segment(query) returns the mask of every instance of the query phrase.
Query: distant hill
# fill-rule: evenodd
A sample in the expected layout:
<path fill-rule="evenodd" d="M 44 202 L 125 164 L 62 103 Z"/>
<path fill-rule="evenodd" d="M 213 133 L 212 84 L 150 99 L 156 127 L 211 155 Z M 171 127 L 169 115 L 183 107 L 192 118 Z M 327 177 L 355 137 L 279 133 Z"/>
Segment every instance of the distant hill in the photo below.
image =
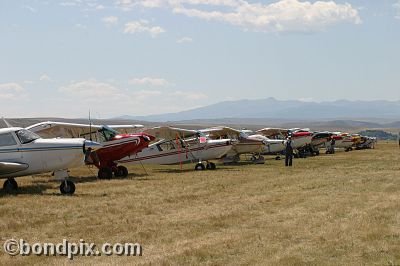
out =
<path fill-rule="evenodd" d="M 185 111 L 174 113 L 144 116 L 136 116 L 124 115 L 116 119 L 129 119 L 145 121 L 158 122 L 213 119 L 228 119 L 232 118 L 239 119 L 263 119 L 267 118 L 269 119 L 314 121 L 333 120 L 361 120 L 361 118 L 373 118 L 377 121 L 384 119 L 395 120 L 400 118 L 400 101 L 354 101 L 342 100 L 327 102 L 307 102 L 292 100 L 283 101 L 272 98 L 267 99 L 249 100 L 227 101 Z"/>
<path fill-rule="evenodd" d="M 377 139 L 384 140 L 397 140 L 398 138 L 398 136 L 382 130 L 365 130 L 358 133 L 360 134 L 360 135 L 372 137 L 376 137 Z"/>

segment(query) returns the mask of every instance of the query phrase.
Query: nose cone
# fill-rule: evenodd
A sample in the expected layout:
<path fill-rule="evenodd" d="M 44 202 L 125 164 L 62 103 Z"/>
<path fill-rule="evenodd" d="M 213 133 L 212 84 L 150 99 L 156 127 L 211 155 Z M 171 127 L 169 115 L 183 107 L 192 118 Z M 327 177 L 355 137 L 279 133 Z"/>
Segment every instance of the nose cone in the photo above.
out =
<path fill-rule="evenodd" d="M 83 145 L 83 149 L 85 153 L 86 151 L 86 150 L 90 149 L 91 150 L 96 150 L 101 148 L 102 146 L 101 144 L 93 141 L 85 140 Z"/>

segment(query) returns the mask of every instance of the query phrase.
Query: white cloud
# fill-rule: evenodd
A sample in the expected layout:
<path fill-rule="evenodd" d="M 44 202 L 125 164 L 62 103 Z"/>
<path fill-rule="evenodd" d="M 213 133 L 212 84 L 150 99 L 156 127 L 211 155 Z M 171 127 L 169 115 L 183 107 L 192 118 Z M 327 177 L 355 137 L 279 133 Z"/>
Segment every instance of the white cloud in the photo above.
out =
<path fill-rule="evenodd" d="M 36 13 L 38 11 L 36 9 L 32 7 L 27 5 L 23 5 L 22 8 L 26 9 L 33 13 Z"/>
<path fill-rule="evenodd" d="M 400 0 L 397 0 L 397 2 L 393 4 L 393 6 L 395 9 L 397 13 L 395 16 L 396 19 L 400 19 Z"/>
<path fill-rule="evenodd" d="M 124 92 L 112 85 L 108 83 L 100 82 L 94 79 L 90 79 L 83 81 L 77 82 L 73 82 L 66 86 L 60 88 L 59 91 L 71 97 L 76 98 L 84 102 L 104 102 L 112 100 L 116 100 L 120 99 L 124 97 Z"/>
<path fill-rule="evenodd" d="M 130 84 L 135 85 L 141 85 L 158 86 L 167 86 L 172 84 L 165 79 L 161 78 L 148 77 L 144 77 L 142 78 L 134 78 L 129 81 Z"/>
<path fill-rule="evenodd" d="M 27 96 L 27 92 L 26 91 L 22 86 L 17 83 L 2 83 L 4 84 L 0 84 L 0 100 L 14 100 L 24 98 Z"/>
<path fill-rule="evenodd" d="M 87 26 L 86 26 L 82 24 L 78 23 L 74 25 L 76 28 L 83 30 L 87 30 Z"/>
<path fill-rule="evenodd" d="M 42 81 L 51 81 L 51 78 L 46 74 L 44 74 L 40 76 L 39 80 Z"/>
<path fill-rule="evenodd" d="M 262 32 L 282 32 L 293 31 L 306 32 L 322 30 L 329 26 L 336 24 L 345 22 L 349 23 L 360 24 L 361 20 L 357 10 L 347 3 L 339 4 L 333 1 L 317 1 L 281 0 L 268 4 L 264 4 L 261 2 L 251 2 L 243 0 L 167 0 L 163 1 L 149 0 L 122 0 L 116 2 L 119 7 L 126 10 L 138 5 L 147 8 L 153 8 L 166 7 L 171 9 L 174 13 L 209 21 L 217 21 L 227 23 L 248 30 Z"/>
<path fill-rule="evenodd" d="M 106 8 L 104 6 L 100 4 L 101 5 L 98 5 L 94 8 L 97 10 L 102 10 Z"/>
<path fill-rule="evenodd" d="M 178 38 L 177 43 L 189 43 L 193 42 L 193 39 L 189 37 L 183 37 L 179 39 Z"/>
<path fill-rule="evenodd" d="M 209 97 L 203 93 L 200 92 L 176 91 L 171 95 L 187 99 L 188 100 L 199 100 L 206 99 Z"/>
<path fill-rule="evenodd" d="M 101 20 L 105 23 L 105 25 L 109 27 L 117 25 L 119 20 L 118 17 L 112 16 L 107 16 L 109 17 L 105 17 Z"/>
<path fill-rule="evenodd" d="M 162 27 L 158 26 L 150 26 L 148 21 L 144 20 L 139 20 L 141 21 L 132 21 L 125 24 L 124 33 L 134 34 L 135 33 L 146 33 L 150 34 L 153 38 L 157 37 L 160 34 L 165 32 L 165 31 Z"/>

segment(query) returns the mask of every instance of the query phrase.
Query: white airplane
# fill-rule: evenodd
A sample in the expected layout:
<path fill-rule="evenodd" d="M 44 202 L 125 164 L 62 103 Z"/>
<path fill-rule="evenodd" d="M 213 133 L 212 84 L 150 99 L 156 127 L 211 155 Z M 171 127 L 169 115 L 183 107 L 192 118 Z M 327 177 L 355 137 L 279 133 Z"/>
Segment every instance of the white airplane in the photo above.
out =
<path fill-rule="evenodd" d="M 219 126 L 220 127 L 215 127 L 201 130 L 199 131 L 205 134 L 211 139 L 233 139 L 238 141 L 233 144 L 232 149 L 221 159 L 225 163 L 237 162 L 240 161 L 240 154 L 252 154 L 252 161 L 256 163 L 264 163 L 265 159 L 260 154 L 264 152 L 265 146 L 267 143 L 265 140 L 261 139 L 252 138 L 243 131 L 234 129 L 229 127 Z"/>
<path fill-rule="evenodd" d="M 143 163 L 146 164 L 156 164 L 167 165 L 194 162 L 198 162 L 195 166 L 195 170 L 214 169 L 216 168 L 216 164 L 208 160 L 219 159 L 225 155 L 232 147 L 235 141 L 228 139 L 223 139 L 213 140 L 209 139 L 199 131 L 176 128 L 168 127 L 163 127 L 155 127 L 144 131 L 159 140 L 135 155 L 133 156 L 128 156 L 118 161 L 119 163 L 128 164 L 128 163 L 135 164 Z M 205 160 L 206 165 L 203 164 Z"/>
<path fill-rule="evenodd" d="M 351 151 L 354 144 L 354 140 L 352 136 L 350 134 L 346 133 L 337 132 L 333 132 L 331 138 L 335 140 L 335 149 L 344 149 L 346 152 Z M 327 142 L 326 143 L 326 153 L 330 153 L 331 147 L 331 142 L 329 141 Z"/>
<path fill-rule="evenodd" d="M 68 179 L 68 168 L 78 167 L 84 165 L 85 152 L 90 148 L 93 149 L 100 147 L 100 144 L 82 139 L 43 139 L 36 134 L 26 129 L 14 127 L 0 129 L 0 179 L 8 179 L 4 182 L 3 189 L 7 192 L 12 192 L 18 190 L 18 185 L 14 178 L 21 176 L 31 175 L 48 172 L 54 172 L 55 179 L 63 179 L 60 186 L 60 190 L 62 194 L 73 194 L 75 191 L 75 186 L 73 182 Z"/>
<path fill-rule="evenodd" d="M 270 128 L 265 128 L 255 131 L 257 132 L 264 136 L 274 139 L 284 140 L 289 134 L 292 138 L 293 144 L 294 149 L 300 149 L 306 146 L 311 144 L 312 140 L 312 135 L 314 134 L 307 129 L 292 129 Z"/>

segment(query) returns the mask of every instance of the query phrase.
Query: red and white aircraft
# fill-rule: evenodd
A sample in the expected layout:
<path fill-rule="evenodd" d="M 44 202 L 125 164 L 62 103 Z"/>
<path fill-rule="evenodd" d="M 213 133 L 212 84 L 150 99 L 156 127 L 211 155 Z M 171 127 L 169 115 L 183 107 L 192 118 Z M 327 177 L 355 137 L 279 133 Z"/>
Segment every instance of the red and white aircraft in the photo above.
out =
<path fill-rule="evenodd" d="M 81 137 L 99 142 L 104 146 L 87 156 L 86 160 L 87 164 L 94 164 L 98 169 L 98 179 L 110 179 L 113 175 L 117 177 L 125 177 L 129 174 L 127 168 L 121 165 L 118 165 L 117 161 L 125 157 L 134 155 L 147 147 L 154 137 L 145 133 L 131 133 L 121 134 L 116 130 L 125 131 L 129 131 L 136 130 L 144 127 L 141 125 L 115 125 L 105 126 L 56 122 L 49 121 L 36 124 L 27 128 L 45 138 L 70 137 Z"/>

